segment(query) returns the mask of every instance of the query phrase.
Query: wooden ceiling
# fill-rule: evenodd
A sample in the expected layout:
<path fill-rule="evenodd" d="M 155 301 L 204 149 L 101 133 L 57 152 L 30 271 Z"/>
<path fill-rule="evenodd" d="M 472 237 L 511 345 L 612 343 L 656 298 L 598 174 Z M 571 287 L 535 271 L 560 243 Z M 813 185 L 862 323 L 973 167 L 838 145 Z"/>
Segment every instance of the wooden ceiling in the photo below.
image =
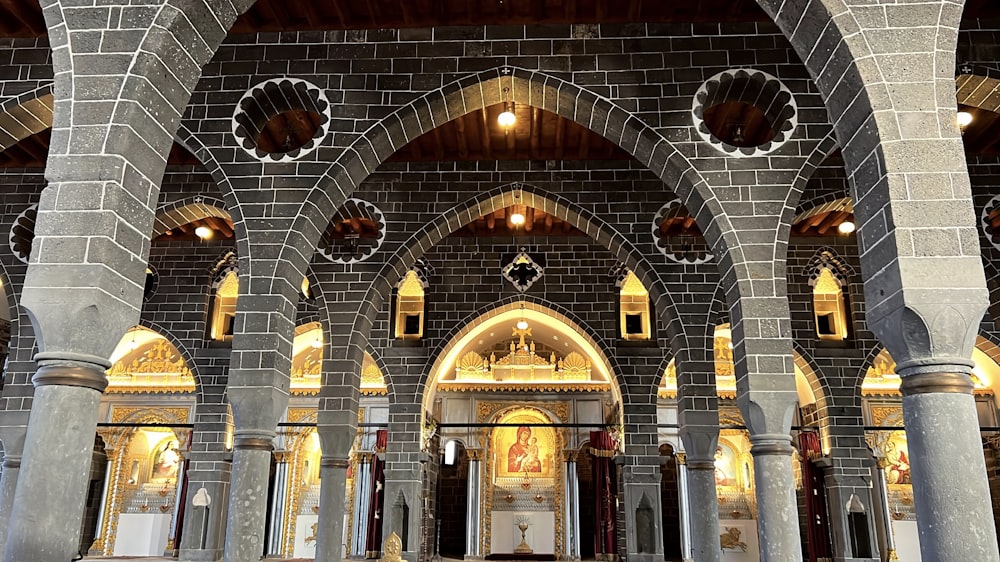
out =
<path fill-rule="evenodd" d="M 207 218 L 197 219 L 190 222 L 167 231 L 163 234 L 155 238 L 152 242 L 179 241 L 196 241 L 200 239 L 195 232 L 198 227 L 205 226 L 212 230 L 212 235 L 209 239 L 232 239 L 234 236 L 234 226 L 230 219 L 215 217 L 205 217 Z"/>
<path fill-rule="evenodd" d="M 499 236 L 503 237 L 512 236 L 585 236 L 584 233 L 574 227 L 569 223 L 555 216 L 533 208 L 524 206 L 517 206 L 497 210 L 484 216 L 480 217 L 453 233 L 452 236 Z M 515 213 L 521 214 L 525 219 L 523 224 L 517 226 L 511 218 Z"/>
<path fill-rule="evenodd" d="M 497 104 L 459 117 L 432 130 L 412 141 L 393 155 L 389 161 L 541 160 L 617 160 L 630 158 L 625 151 L 603 137 L 572 121 L 541 109 L 515 104 L 516 123 L 506 130 L 498 122 L 498 117 L 503 110 L 503 104 Z"/>
<path fill-rule="evenodd" d="M 0 153 L 0 168 L 41 168 L 45 166 L 51 137 L 51 129 L 47 129 L 25 138 Z M 175 142 L 172 146 L 167 161 L 168 165 L 178 165 L 191 166 L 200 165 L 200 161 L 185 148 Z"/>

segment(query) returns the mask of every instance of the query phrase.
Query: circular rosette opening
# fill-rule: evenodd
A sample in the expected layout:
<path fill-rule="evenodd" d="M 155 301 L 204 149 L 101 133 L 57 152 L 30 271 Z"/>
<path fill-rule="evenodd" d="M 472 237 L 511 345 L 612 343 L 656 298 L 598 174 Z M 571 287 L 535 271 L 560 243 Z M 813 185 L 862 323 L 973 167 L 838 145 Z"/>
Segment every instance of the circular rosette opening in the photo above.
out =
<path fill-rule="evenodd" d="M 381 211 L 371 203 L 358 199 L 348 199 L 337 211 L 320 239 L 319 250 L 325 258 L 336 263 L 349 264 L 363 261 L 371 257 L 379 248 L 385 239 L 386 221 Z"/>
<path fill-rule="evenodd" d="M 37 205 L 33 205 L 24 211 L 16 218 L 9 234 L 9 246 L 14 256 L 23 263 L 28 263 L 31 251 L 34 235 L 35 224 L 37 215 Z"/>
<path fill-rule="evenodd" d="M 694 122 L 699 135 L 706 141 L 724 153 L 736 156 L 756 156 L 772 152 L 788 140 L 797 126 L 797 109 L 793 95 L 778 79 L 766 73 L 754 70 L 741 69 L 724 71 L 707 80 L 695 94 L 692 110 Z"/>
<path fill-rule="evenodd" d="M 320 88 L 303 80 L 291 78 L 281 78 L 264 82 L 250 89 L 240 100 L 233 118 L 233 132 L 241 147 L 255 158 L 274 161 L 290 161 L 300 158 L 316 149 L 328 133 L 330 121 L 330 104 Z"/>

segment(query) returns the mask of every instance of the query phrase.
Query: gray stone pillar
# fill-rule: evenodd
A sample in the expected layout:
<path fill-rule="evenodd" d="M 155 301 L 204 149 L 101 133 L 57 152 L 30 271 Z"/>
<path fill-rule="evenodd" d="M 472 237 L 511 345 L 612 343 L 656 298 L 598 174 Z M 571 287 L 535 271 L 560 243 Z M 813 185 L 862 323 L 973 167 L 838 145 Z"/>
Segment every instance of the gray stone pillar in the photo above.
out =
<path fill-rule="evenodd" d="M 798 562 L 802 560 L 797 507 L 791 456 L 793 452 L 790 436 L 779 434 L 760 434 L 749 437 L 752 444 L 751 452 L 754 459 L 755 485 L 758 516 L 758 533 L 760 542 L 761 562 Z"/>
<path fill-rule="evenodd" d="M 715 455 L 718 444 L 719 430 L 718 412 L 714 410 L 684 412 L 689 423 L 681 428 L 681 437 L 685 450 L 686 484 L 687 505 L 682 505 L 682 509 L 686 509 L 685 520 L 689 529 L 689 538 L 690 558 L 698 562 L 718 562 L 721 558 L 721 553 L 718 508 L 718 497 L 715 480 Z"/>
<path fill-rule="evenodd" d="M 698 507 L 689 511 L 687 515 L 691 531 L 691 558 L 698 562 L 720 562 L 721 554 L 717 492 L 715 480 L 714 460 L 694 459 L 689 454 L 687 461 L 687 488 L 689 505 Z"/>
<path fill-rule="evenodd" d="M 348 460 L 323 456 L 320 469 L 321 487 L 319 519 L 318 518 L 319 530 L 315 560 L 319 562 L 340 562 L 343 556 L 344 518 L 344 510 L 346 495 L 346 476 L 350 464 Z"/>
<path fill-rule="evenodd" d="M 663 559 L 662 511 L 660 489 L 661 474 L 658 466 L 645 466 L 625 465 L 623 473 L 626 525 L 626 545 L 628 561 L 652 562 Z"/>
<path fill-rule="evenodd" d="M 228 495 L 232 464 L 232 452 L 227 449 L 226 439 L 229 415 L 227 404 L 221 403 L 222 397 L 220 393 L 206 393 L 206 400 L 216 400 L 212 402 L 203 402 L 195 406 L 195 426 L 192 436 L 193 443 L 188 459 L 186 502 L 184 519 L 180 540 L 179 559 L 185 561 L 199 561 L 214 562 L 223 558 Z M 196 505 L 207 500 L 211 502 L 207 507 Z"/>
<path fill-rule="evenodd" d="M 4 558 L 4 562 L 65 562 L 78 554 L 83 510 L 86 497 L 101 394 L 108 383 L 103 372 L 111 365 L 69 361 L 48 362 L 41 352 L 38 356 L 40 367 L 32 379 L 36 388 L 26 436 L 24 454 L 16 488 Z"/>
<path fill-rule="evenodd" d="M 229 504 L 224 562 L 258 562 L 263 556 L 265 530 L 268 483 L 273 442 L 276 432 L 237 430 L 235 433 L 232 476 L 230 485 Z"/>
<path fill-rule="evenodd" d="M 942 365 L 921 366 L 910 364 L 897 369 L 902 378 L 903 410 L 910 457 L 912 479 L 922 558 L 926 560 L 1000 562 L 991 504 L 990 493 L 971 379 L 968 374 L 972 366 L 954 365 L 954 369 L 938 370 Z"/>
<path fill-rule="evenodd" d="M 0 550 L 1 552 L 6 542 L 7 533 L 10 520 L 10 516 L 14 501 L 15 490 L 20 469 L 21 456 L 5 453 L 3 459 L 2 473 L 0 473 Z"/>

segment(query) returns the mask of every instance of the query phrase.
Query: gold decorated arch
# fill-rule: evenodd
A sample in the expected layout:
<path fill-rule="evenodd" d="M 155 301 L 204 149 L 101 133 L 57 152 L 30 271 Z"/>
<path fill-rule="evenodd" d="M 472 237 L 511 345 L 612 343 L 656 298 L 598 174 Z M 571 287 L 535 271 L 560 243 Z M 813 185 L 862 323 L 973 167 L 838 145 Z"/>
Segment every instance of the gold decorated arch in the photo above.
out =
<path fill-rule="evenodd" d="M 139 326 L 130 329 L 119 343 L 111 357 L 112 366 L 106 372 L 108 386 L 105 392 L 111 394 L 164 393 L 192 393 L 196 391 L 196 383 L 193 375 L 178 349 L 164 337 L 155 331 Z"/>
<path fill-rule="evenodd" d="M 323 353 L 325 346 L 322 328 L 318 321 L 301 325 L 296 328 L 293 343 L 290 389 L 292 394 L 301 395 L 318 395 L 322 384 L 322 371 Z M 370 354 L 366 352 L 362 364 L 360 390 L 363 395 L 383 395 L 387 393 L 387 388 L 383 374 Z"/>

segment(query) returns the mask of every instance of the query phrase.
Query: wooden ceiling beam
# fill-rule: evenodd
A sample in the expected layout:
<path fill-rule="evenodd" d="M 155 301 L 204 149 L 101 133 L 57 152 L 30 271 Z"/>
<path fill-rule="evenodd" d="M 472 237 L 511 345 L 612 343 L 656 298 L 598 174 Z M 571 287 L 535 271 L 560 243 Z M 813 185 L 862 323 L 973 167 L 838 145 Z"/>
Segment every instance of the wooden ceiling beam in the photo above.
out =
<path fill-rule="evenodd" d="M 530 124 L 529 159 L 539 159 L 539 151 L 541 143 L 542 121 L 541 109 L 537 107 L 533 107 L 531 113 Z"/>
<path fill-rule="evenodd" d="M 444 160 L 444 144 L 441 130 L 442 126 L 433 128 L 432 133 L 434 141 L 433 146 L 434 155 L 437 160 Z"/>
<path fill-rule="evenodd" d="M 488 113 L 485 106 L 480 110 L 481 120 L 481 140 L 484 158 L 489 159 L 492 157 L 492 149 L 491 144 Z"/>
<path fill-rule="evenodd" d="M 465 122 L 467 115 L 463 115 L 454 120 L 457 135 L 458 153 L 460 158 L 465 159 L 469 157 L 468 141 L 466 135 L 466 131 Z"/>

